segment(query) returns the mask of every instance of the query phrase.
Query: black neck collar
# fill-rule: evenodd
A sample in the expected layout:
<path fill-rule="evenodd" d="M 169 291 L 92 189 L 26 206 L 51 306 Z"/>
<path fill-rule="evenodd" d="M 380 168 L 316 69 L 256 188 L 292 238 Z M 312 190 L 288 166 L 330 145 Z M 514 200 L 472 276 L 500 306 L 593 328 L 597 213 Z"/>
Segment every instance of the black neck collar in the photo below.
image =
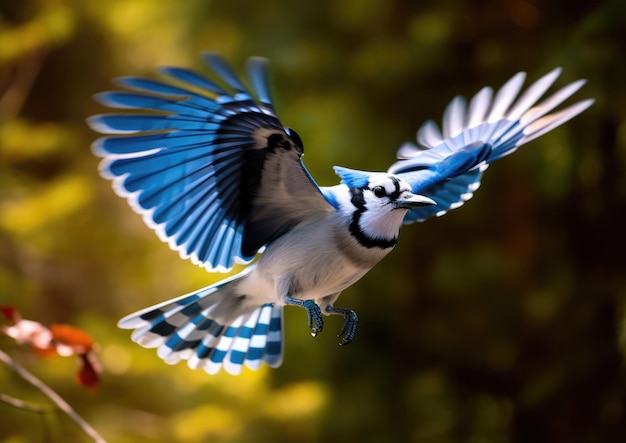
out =
<path fill-rule="evenodd" d="M 397 241 L 396 237 L 390 240 L 371 237 L 363 231 L 360 225 L 360 220 L 363 214 L 367 209 L 365 205 L 365 201 L 363 195 L 363 190 L 356 188 L 350 188 L 351 202 L 356 209 L 353 214 L 349 228 L 350 233 L 357 241 L 360 245 L 369 249 L 374 248 L 386 249 L 394 247 Z"/>

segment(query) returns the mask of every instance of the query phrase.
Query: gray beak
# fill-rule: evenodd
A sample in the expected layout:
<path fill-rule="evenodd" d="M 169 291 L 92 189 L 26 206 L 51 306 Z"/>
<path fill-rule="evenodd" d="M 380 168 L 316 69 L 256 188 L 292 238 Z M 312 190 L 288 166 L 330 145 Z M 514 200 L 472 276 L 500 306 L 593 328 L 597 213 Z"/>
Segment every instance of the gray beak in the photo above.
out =
<path fill-rule="evenodd" d="M 436 205 L 435 201 L 427 197 L 422 195 L 416 194 L 406 191 L 401 194 L 395 201 L 396 207 L 400 209 L 410 209 L 419 207 L 424 206 L 432 205 Z"/>

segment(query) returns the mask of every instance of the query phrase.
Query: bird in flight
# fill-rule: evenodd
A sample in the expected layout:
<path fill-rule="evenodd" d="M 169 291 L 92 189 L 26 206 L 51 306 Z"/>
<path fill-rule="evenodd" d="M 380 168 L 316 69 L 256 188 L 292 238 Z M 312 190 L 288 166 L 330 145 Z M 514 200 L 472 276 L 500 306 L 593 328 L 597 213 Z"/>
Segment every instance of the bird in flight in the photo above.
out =
<path fill-rule="evenodd" d="M 422 125 L 417 134 L 417 144 L 407 143 L 398 148 L 397 160 L 384 173 L 334 167 L 341 183 L 328 187 L 318 186 L 302 162 L 304 143 L 294 130 L 283 126 L 275 112 L 269 90 L 267 59 L 249 58 L 247 87 L 221 55 L 203 52 L 202 59 L 214 74 L 215 81 L 187 68 L 161 67 L 162 81 L 128 76 L 116 80 L 125 90 L 99 93 L 95 98 L 106 106 L 135 112 L 91 116 L 89 125 L 106 136 L 93 143 L 93 152 L 101 158 L 100 172 L 158 236 L 185 259 L 210 271 L 230 271 L 236 263 L 249 264 L 242 272 L 215 284 L 130 314 L 119 321 L 119 327 L 133 330 L 132 340 L 147 348 L 156 348 L 158 355 L 170 365 L 185 359 L 191 369 L 201 368 L 212 374 L 222 370 L 238 375 L 244 367 L 279 366 L 283 358 L 283 307 L 293 305 L 305 309 L 312 335 L 323 332 L 323 315 L 341 315 L 345 320 L 338 335 L 341 345 L 349 344 L 355 336 L 358 321 L 356 311 L 335 305 L 341 292 L 361 278 L 395 247 L 400 226 L 443 214 L 464 204 L 478 188 L 483 173 L 491 163 L 585 111 L 594 101 L 589 99 L 555 110 L 585 83 L 579 79 L 544 98 L 562 70 L 556 68 L 521 91 L 526 75 L 518 72 L 495 93 L 489 86 L 480 90 L 468 103 L 459 95 L 445 109 L 441 129 L 431 120 Z"/>

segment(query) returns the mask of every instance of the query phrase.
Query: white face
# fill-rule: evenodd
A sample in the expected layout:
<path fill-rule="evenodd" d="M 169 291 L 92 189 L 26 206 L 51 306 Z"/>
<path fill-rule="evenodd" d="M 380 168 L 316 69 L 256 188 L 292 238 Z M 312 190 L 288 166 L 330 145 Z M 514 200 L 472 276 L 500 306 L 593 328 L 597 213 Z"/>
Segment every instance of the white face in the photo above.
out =
<path fill-rule="evenodd" d="M 384 174 L 380 174 L 372 177 L 367 187 L 362 190 L 363 198 L 366 210 L 362 212 L 359 225 L 364 234 L 372 238 L 390 241 L 396 239 L 406 213 L 407 209 L 397 206 L 396 201 L 404 194 L 411 193 L 411 188 L 409 184 L 403 180 L 396 177 Z"/>
<path fill-rule="evenodd" d="M 387 212 L 400 209 L 394 204 L 401 195 L 411 193 L 411 187 L 406 181 L 394 176 L 383 174 L 379 174 L 372 177 L 369 182 L 367 187 L 363 189 L 363 196 L 368 210 L 375 211 Z"/>

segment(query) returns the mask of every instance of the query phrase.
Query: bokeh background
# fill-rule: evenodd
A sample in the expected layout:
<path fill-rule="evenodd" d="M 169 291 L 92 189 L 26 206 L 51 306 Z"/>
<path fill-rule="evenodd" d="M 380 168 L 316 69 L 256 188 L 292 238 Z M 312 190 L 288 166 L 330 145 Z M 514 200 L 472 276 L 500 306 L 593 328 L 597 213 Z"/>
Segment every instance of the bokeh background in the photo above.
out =
<path fill-rule="evenodd" d="M 479 1 L 342 0 L 318 1 L 0 0 L 0 304 L 16 306 L 27 318 L 46 323 L 71 323 L 95 337 L 104 371 L 98 390 L 86 390 L 75 383 L 76 362 L 71 358 L 43 359 L 1 335 L 0 348 L 48 383 L 110 442 L 534 442 L 626 442 L 623 362 L 626 343 L 623 300 L 626 295 L 626 1 L 614 0 L 591 2 L 525 0 Z M 200 66 L 197 54 L 203 50 L 219 51 L 239 69 L 250 54 L 270 57 L 276 105 L 283 123 L 296 129 L 305 142 L 307 167 L 321 184 L 335 184 L 332 164 L 370 170 L 387 169 L 402 141 L 413 139 L 418 126 L 428 118 L 438 119 L 454 94 L 471 95 L 484 85 L 499 86 L 515 72 L 525 69 L 532 81 L 557 65 L 565 68 L 558 86 L 582 77 L 590 81 L 576 97 L 597 99 L 595 105 L 581 116 L 490 167 L 473 201 L 443 217 L 403 229 L 397 249 L 355 286 L 345 291 L 338 304 L 356 309 L 361 319 L 355 343 L 343 349 L 336 345 L 341 319 L 330 318 L 323 334 L 311 339 L 302 310 L 287 308 L 285 364 L 280 369 L 211 376 L 180 365 L 170 366 L 130 341 L 128 332 L 116 329 L 117 319 L 130 312 L 222 279 L 181 260 L 157 238 L 99 176 L 90 144 L 97 137 L 85 126 L 85 117 L 105 110 L 91 100 L 94 93 L 111 88 L 110 78 L 122 75 L 151 75 L 158 65 Z M 0 403 L 0 440 L 8 442 L 88 441 L 83 433 L 39 393 L 3 365 L 0 369 L 0 392 L 42 406 L 47 412 L 38 414 Z"/>

